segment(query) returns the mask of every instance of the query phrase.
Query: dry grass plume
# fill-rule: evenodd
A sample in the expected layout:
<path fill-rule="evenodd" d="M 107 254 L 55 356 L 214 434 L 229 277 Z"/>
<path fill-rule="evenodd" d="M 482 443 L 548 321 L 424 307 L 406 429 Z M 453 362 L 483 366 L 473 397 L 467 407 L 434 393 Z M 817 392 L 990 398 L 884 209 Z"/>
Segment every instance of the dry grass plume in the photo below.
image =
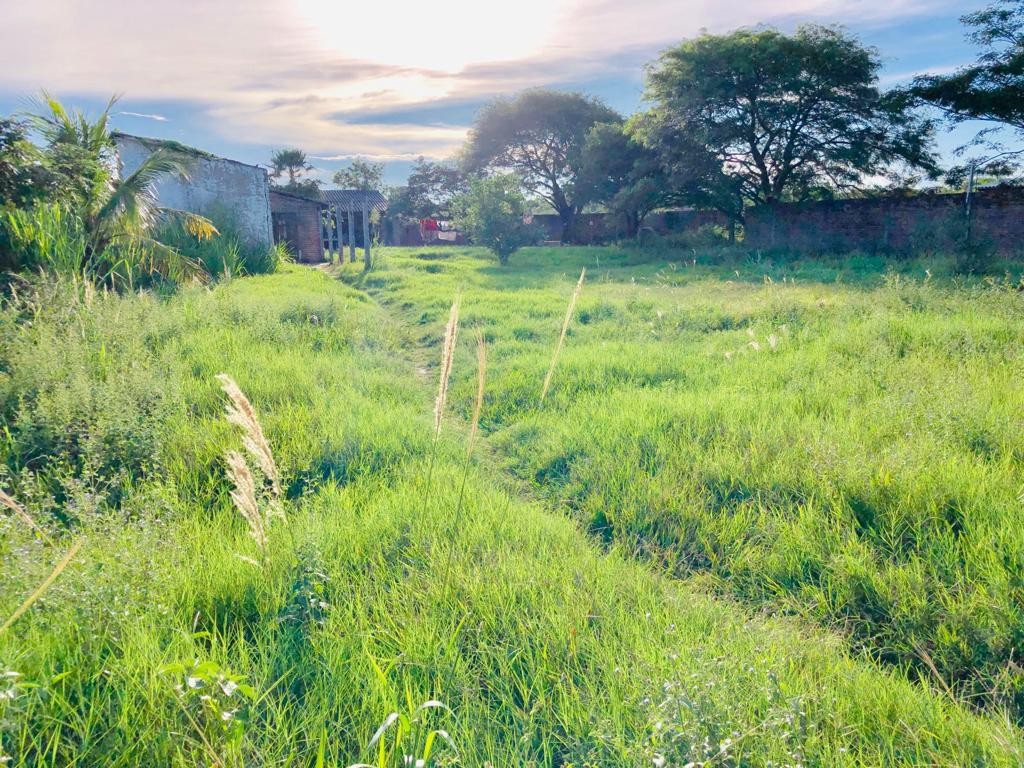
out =
<path fill-rule="evenodd" d="M 226 410 L 226 415 L 228 422 L 239 427 L 243 430 L 243 445 L 271 484 L 271 489 L 275 499 L 281 499 L 280 474 L 273 457 L 272 453 L 254 409 L 250 402 L 238 385 L 229 375 L 221 373 L 216 377 L 229 400 Z"/>
<path fill-rule="evenodd" d="M 554 371 L 561 352 L 577 301 L 581 293 L 585 277 L 585 267 L 581 272 L 580 276 L 570 300 L 558 340 L 549 369 L 545 377 L 540 398 L 540 402 L 542 405 L 549 390 Z"/>
<path fill-rule="evenodd" d="M 456 298 L 451 307 L 448 321 L 445 332 L 442 350 L 438 392 L 435 402 L 434 416 L 435 438 L 440 434 L 441 425 L 446 402 L 458 330 L 460 299 Z"/>

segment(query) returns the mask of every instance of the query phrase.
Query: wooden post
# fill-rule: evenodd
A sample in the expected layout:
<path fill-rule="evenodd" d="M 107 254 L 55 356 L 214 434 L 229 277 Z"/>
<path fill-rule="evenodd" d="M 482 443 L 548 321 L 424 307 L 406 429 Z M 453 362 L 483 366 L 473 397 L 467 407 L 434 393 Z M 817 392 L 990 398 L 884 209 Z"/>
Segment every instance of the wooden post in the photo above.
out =
<path fill-rule="evenodd" d="M 354 236 L 355 235 L 354 216 L 354 209 L 351 199 L 349 199 L 348 206 L 348 220 L 349 242 L 350 262 L 354 263 L 356 259 L 355 250 L 356 249 Z"/>
<path fill-rule="evenodd" d="M 327 245 L 329 260 L 333 262 L 335 250 L 340 250 L 340 239 L 341 233 L 339 225 L 339 220 L 337 215 L 336 206 L 333 205 L 328 208 L 329 214 L 328 241 Z"/>
<path fill-rule="evenodd" d="M 371 249 L 370 242 L 369 213 L 367 197 L 364 193 L 362 201 L 362 225 L 364 244 L 364 270 L 369 271 L 371 267 Z"/>
<path fill-rule="evenodd" d="M 335 244 L 338 261 L 342 264 L 344 259 L 343 236 L 343 213 L 339 206 L 334 206 L 334 218 L 336 234 Z"/>

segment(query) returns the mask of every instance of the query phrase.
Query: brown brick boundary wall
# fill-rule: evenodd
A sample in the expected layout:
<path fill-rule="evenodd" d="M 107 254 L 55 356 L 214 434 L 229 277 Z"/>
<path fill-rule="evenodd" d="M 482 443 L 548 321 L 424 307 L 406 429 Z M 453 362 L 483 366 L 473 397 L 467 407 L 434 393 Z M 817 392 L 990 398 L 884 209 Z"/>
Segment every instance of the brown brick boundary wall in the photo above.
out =
<path fill-rule="evenodd" d="M 681 209 L 655 212 L 644 218 L 642 228 L 663 235 L 697 230 L 704 225 L 727 226 L 729 220 L 717 211 L 706 210 Z M 620 217 L 603 213 L 578 214 L 574 221 L 573 241 L 580 244 L 593 244 L 626 239 L 626 227 Z M 534 214 L 533 223 L 541 227 L 544 233 L 544 239 L 554 241 L 560 240 L 562 231 L 560 218 L 554 214 Z"/>
<path fill-rule="evenodd" d="M 746 216 L 745 239 L 748 247 L 768 249 L 782 248 L 806 251 L 922 252 L 951 249 L 964 241 L 966 219 L 963 194 L 923 194 L 915 197 L 856 199 L 778 205 L 751 209 Z M 1024 252 L 1024 187 L 1002 186 L 977 191 L 972 199 L 973 242 L 988 242 L 1003 254 Z"/>

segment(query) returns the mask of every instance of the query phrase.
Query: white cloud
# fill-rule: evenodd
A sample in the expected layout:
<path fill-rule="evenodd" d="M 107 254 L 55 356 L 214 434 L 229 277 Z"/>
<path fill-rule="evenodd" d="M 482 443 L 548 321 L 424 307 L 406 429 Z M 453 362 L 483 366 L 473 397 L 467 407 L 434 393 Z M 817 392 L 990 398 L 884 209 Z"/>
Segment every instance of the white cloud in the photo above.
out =
<path fill-rule="evenodd" d="M 133 117 L 137 118 L 146 119 L 158 122 L 168 122 L 168 117 L 158 114 L 151 114 L 128 111 L 120 111 L 116 114 L 123 116 Z"/>
<path fill-rule="evenodd" d="M 619 72 L 622 53 L 644 51 L 644 55 L 706 27 L 715 30 L 794 18 L 838 21 L 892 18 L 950 4 L 951 0 L 738 0 L 730 3 L 708 0 L 525 0 L 499 5 L 477 0 L 438 0 L 428 5 L 410 0 L 378 0 L 363 5 L 341 0 L 224 0 L 215 2 L 148 0 L 120 3 L 73 0 L 0 0 L 0 46 L 5 61 L 19 64 L 0 68 L 0 88 L 31 93 L 44 86 L 54 91 L 108 95 L 118 91 L 134 99 L 183 101 L 201 105 L 216 130 L 234 141 L 299 146 L 324 157 L 361 155 L 381 158 L 447 154 L 463 140 L 463 127 L 369 124 L 358 118 L 390 110 L 428 107 L 454 99 L 469 100 L 537 85 L 586 79 Z M 131 114 L 158 120 L 160 115 Z"/>

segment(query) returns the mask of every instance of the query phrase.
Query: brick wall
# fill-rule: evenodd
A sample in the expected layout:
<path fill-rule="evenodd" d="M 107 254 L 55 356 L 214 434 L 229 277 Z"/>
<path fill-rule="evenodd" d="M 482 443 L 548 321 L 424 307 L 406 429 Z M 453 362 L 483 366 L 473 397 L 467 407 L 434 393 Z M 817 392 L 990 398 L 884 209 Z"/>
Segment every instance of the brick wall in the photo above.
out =
<path fill-rule="evenodd" d="M 795 250 L 893 252 L 906 252 L 950 249 L 963 240 L 966 229 L 964 194 L 924 194 L 913 197 L 857 199 L 766 206 L 747 211 L 745 232 L 746 244 L 753 248 L 790 248 Z M 988 241 L 1003 253 L 1021 251 L 1024 243 L 1024 187 L 1001 186 L 976 191 L 973 199 L 972 228 L 975 242 Z"/>
<path fill-rule="evenodd" d="M 719 212 L 688 209 L 680 209 L 651 213 L 644 220 L 642 227 L 661 235 L 695 230 L 706 225 L 727 226 L 727 218 Z M 581 244 L 591 244 L 624 239 L 627 235 L 624 221 L 619 216 L 602 213 L 592 213 L 577 215 L 574 225 L 574 241 Z M 558 241 L 561 237 L 561 219 L 555 214 L 535 214 L 532 222 L 541 227 L 546 240 Z"/>
<path fill-rule="evenodd" d="M 320 202 L 307 200 L 294 195 L 286 194 L 270 189 L 270 202 L 275 243 L 284 239 L 297 260 L 305 262 L 323 262 L 321 206 Z"/>

